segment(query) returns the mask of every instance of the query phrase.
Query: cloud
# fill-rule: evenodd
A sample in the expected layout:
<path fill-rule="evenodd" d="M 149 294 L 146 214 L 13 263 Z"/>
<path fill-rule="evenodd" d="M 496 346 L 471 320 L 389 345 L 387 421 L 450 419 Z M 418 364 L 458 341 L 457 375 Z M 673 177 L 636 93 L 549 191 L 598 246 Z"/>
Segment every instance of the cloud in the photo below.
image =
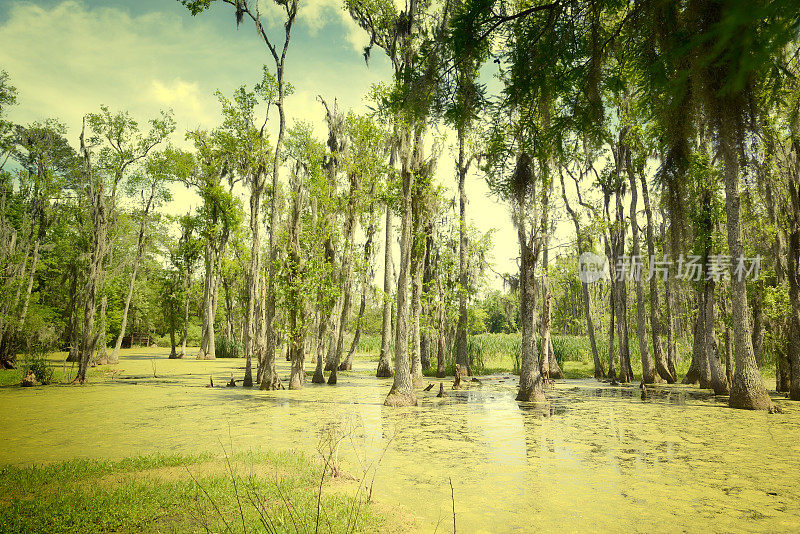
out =
<path fill-rule="evenodd" d="M 218 39 L 187 28 L 180 17 L 166 13 L 150 13 L 134 17 L 122 9 L 104 7 L 88 8 L 85 4 L 69 0 L 48 8 L 31 3 L 17 3 L 10 8 L 8 20 L 0 26 L 0 63 L 9 73 L 20 94 L 20 105 L 14 111 L 14 119 L 24 122 L 52 116 L 62 118 L 74 131 L 85 113 L 96 111 L 101 103 L 116 109 L 127 109 L 141 119 L 156 115 L 153 103 L 175 108 L 178 123 L 197 125 L 208 122 L 209 116 L 201 108 L 213 101 L 212 88 L 200 84 L 199 80 L 207 71 L 208 62 L 216 58 L 235 65 L 238 57 L 226 53 Z"/>
<path fill-rule="evenodd" d="M 7 70 L 19 93 L 19 104 L 10 110 L 10 118 L 22 124 L 51 117 L 59 119 L 68 126 L 68 139 L 76 145 L 82 117 L 105 104 L 113 110 L 127 110 L 142 124 L 163 109 L 173 109 L 178 129 L 172 142 L 183 148 L 190 148 L 183 135 L 188 130 L 214 127 L 220 119 L 219 105 L 213 91 L 217 89 L 228 95 L 243 82 L 250 86 L 259 79 L 263 62 L 272 62 L 248 21 L 235 31 L 229 6 L 221 6 L 194 18 L 174 2 L 158 10 L 140 14 L 135 10 L 68 0 L 59 3 L 19 1 L 9 6 L 7 19 L 0 22 L 0 68 Z M 340 0 L 309 0 L 302 5 L 297 25 L 319 33 L 315 39 L 302 39 L 302 32 L 294 35 L 285 75 L 297 90 L 286 100 L 287 126 L 298 120 L 310 121 L 318 138 L 325 140 L 324 112 L 316 96 L 321 95 L 329 102 L 338 97 L 340 110 L 364 111 L 362 97 L 372 83 L 391 77 L 390 66 L 376 53 L 368 69 L 360 55 L 369 38 L 341 7 Z M 494 254 L 500 271 L 513 270 L 517 247 L 505 206 L 488 197 L 485 183 L 479 176 L 469 177 L 469 216 L 481 228 L 499 227 L 501 231 L 495 236 Z M 453 196 L 455 187 L 452 150 L 443 151 L 436 176 Z M 181 213 L 198 204 L 196 194 L 177 186 L 168 212 Z M 276 4 L 270 0 L 262 11 L 280 24 L 279 12 L 268 11 Z M 342 36 L 357 53 L 348 54 L 347 45 L 341 45 Z M 272 113 L 271 135 L 275 136 L 276 113 Z"/>

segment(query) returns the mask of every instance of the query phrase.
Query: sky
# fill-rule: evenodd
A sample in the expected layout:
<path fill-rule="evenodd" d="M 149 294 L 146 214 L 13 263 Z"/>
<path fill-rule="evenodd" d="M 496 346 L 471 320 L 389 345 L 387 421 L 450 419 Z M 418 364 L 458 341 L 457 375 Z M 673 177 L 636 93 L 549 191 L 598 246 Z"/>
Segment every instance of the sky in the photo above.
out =
<path fill-rule="evenodd" d="M 237 28 L 231 6 L 214 3 L 210 10 L 194 17 L 176 0 L 0 0 L 0 69 L 6 70 L 18 92 L 18 104 L 8 112 L 11 120 L 23 124 L 55 117 L 67 126 L 67 139 L 76 146 L 82 117 L 106 104 L 113 110 L 128 110 L 141 124 L 164 109 L 172 109 L 178 127 L 171 142 L 188 148 L 183 134 L 190 129 L 216 127 L 221 120 L 215 90 L 229 95 L 242 84 L 251 86 L 259 80 L 263 64 L 271 65 L 273 60 L 251 24 L 246 21 Z M 367 67 L 361 53 L 369 38 L 341 8 L 341 0 L 311 0 L 302 2 L 286 62 L 286 79 L 295 87 L 295 93 L 286 99 L 287 124 L 300 119 L 311 123 L 320 140 L 325 138 L 324 110 L 317 97 L 337 100 L 341 111 L 367 112 L 365 97 L 372 83 L 391 80 L 391 68 L 380 50 L 374 49 Z M 467 179 L 468 218 L 480 231 L 494 230 L 491 257 L 494 272 L 516 272 L 518 248 L 507 205 L 492 197 L 482 177 L 473 171 Z M 455 197 L 455 157 L 450 136 L 437 166 L 437 180 Z M 163 211 L 185 213 L 200 202 L 196 194 L 180 185 L 173 186 L 173 200 Z M 269 18 L 268 34 L 283 38 L 279 18 Z M 376 279 L 382 280 L 382 250 L 377 250 Z M 490 271 L 489 287 L 501 288 L 501 280 Z"/>

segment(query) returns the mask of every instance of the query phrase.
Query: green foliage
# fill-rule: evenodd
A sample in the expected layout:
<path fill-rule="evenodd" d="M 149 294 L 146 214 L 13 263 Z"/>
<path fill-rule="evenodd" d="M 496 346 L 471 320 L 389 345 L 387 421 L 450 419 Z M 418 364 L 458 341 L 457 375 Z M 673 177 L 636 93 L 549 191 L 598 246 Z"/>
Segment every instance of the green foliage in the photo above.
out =
<path fill-rule="evenodd" d="M 485 298 L 477 304 L 484 311 L 485 325 L 486 331 L 493 333 L 510 333 L 518 331 L 519 296 L 494 290 L 487 294 Z"/>
<path fill-rule="evenodd" d="M 52 367 L 45 354 L 40 353 L 38 354 L 30 354 L 26 356 L 21 367 L 22 375 L 23 376 L 27 375 L 28 371 L 33 371 L 37 381 L 42 384 L 45 385 L 52 383 L 54 376 L 54 370 Z"/>

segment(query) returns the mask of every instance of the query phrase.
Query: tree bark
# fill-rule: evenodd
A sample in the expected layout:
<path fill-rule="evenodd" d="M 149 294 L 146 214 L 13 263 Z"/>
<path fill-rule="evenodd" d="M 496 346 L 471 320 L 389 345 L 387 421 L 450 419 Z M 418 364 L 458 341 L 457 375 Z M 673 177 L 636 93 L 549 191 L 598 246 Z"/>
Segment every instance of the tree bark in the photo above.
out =
<path fill-rule="evenodd" d="M 704 330 L 706 338 L 704 343 L 706 364 L 709 374 L 710 386 L 714 391 L 716 395 L 724 395 L 729 393 L 729 387 L 727 379 L 721 368 L 720 362 L 717 356 L 715 330 L 715 301 L 714 296 L 715 280 L 706 280 L 704 289 L 705 295 L 704 302 L 705 310 L 704 314 L 705 324 Z"/>
<path fill-rule="evenodd" d="M 670 383 L 675 383 L 677 378 L 670 370 L 664 354 L 661 339 L 661 329 L 659 315 L 660 303 L 658 287 L 658 278 L 654 272 L 649 281 L 651 333 L 653 344 L 653 353 L 656 370 L 660 377 Z M 650 263 L 655 261 L 655 245 L 654 228 L 652 208 L 650 202 L 648 186 L 644 173 L 640 173 L 641 186 L 647 221 L 646 236 L 649 259 Z"/>
<path fill-rule="evenodd" d="M 415 198 L 412 202 L 412 217 L 414 221 L 414 231 L 410 272 L 412 286 L 411 307 L 411 336 L 412 340 L 411 351 L 411 376 L 414 387 L 421 387 L 425 384 L 422 373 L 421 352 L 420 317 L 422 310 L 422 278 L 424 269 L 425 255 L 424 237 L 422 233 L 421 222 L 422 215 L 419 205 L 423 199 Z"/>
<path fill-rule="evenodd" d="M 344 230 L 345 234 L 345 245 L 343 249 L 341 279 L 342 298 L 340 314 L 335 342 L 335 350 L 330 374 L 328 380 L 328 385 L 337 384 L 337 374 L 343 350 L 346 322 L 350 311 L 353 271 L 353 253 L 356 224 L 357 198 L 359 187 L 357 177 L 351 176 L 347 217 Z"/>
<path fill-rule="evenodd" d="M 95 347 L 96 337 L 94 333 L 94 327 L 96 311 L 96 300 L 102 274 L 102 265 L 104 260 L 107 241 L 107 232 L 108 216 L 102 178 L 96 178 L 93 173 L 89 151 L 84 142 L 84 130 L 79 138 L 84 162 L 83 169 L 83 178 L 87 188 L 92 222 L 91 251 L 89 261 L 85 292 L 83 319 L 84 326 L 80 344 L 79 359 L 79 369 L 73 383 L 85 383 L 87 378 L 87 370 Z"/>
<path fill-rule="evenodd" d="M 466 218 L 466 209 L 467 199 L 465 189 L 465 184 L 467 169 L 465 162 L 465 146 L 464 132 L 459 128 L 459 145 L 457 165 L 459 204 L 459 314 L 456 330 L 456 363 L 460 364 L 471 376 L 471 371 L 467 351 L 468 321 L 467 298 L 468 285 L 467 258 L 468 240 Z"/>
<path fill-rule="evenodd" d="M 788 240 L 788 267 L 786 275 L 789 285 L 789 298 L 791 306 L 788 333 L 788 380 L 783 380 L 789 382 L 789 395 L 792 400 L 800 400 L 800 275 L 798 271 L 800 264 L 800 188 L 793 178 L 789 183 L 789 193 L 791 206 L 789 239 Z M 736 370 L 738 375 L 739 365 L 737 360 Z"/>
<path fill-rule="evenodd" d="M 763 364 L 763 295 L 764 289 L 763 280 L 759 280 L 756 285 L 756 289 L 754 292 L 754 296 L 752 308 L 753 327 L 752 338 L 752 342 L 754 354 L 758 368 L 761 369 Z"/>
<path fill-rule="evenodd" d="M 634 379 L 630 361 L 630 356 L 627 313 L 627 285 L 624 278 L 618 281 L 615 275 L 616 291 L 615 290 L 617 317 L 617 336 L 619 341 L 620 359 L 620 372 L 619 381 L 625 383 Z M 617 223 L 615 239 L 613 246 L 615 263 L 617 259 L 624 255 L 624 240 L 625 230 L 624 211 L 622 203 L 622 188 L 620 184 L 617 189 L 616 195 L 617 211 L 616 209 Z"/>
<path fill-rule="evenodd" d="M 393 372 L 390 363 L 391 344 L 392 302 L 392 248 L 393 244 L 392 229 L 392 218 L 390 206 L 386 205 L 384 265 L 383 304 L 382 313 L 381 346 L 377 371 L 376 375 L 380 378 L 387 378 L 392 376 Z"/>
<path fill-rule="evenodd" d="M 543 390 L 543 383 L 538 358 L 534 333 L 535 287 L 534 269 L 535 259 L 532 245 L 526 239 L 524 227 L 520 226 L 518 230 L 521 257 L 520 280 L 520 318 L 522 325 L 522 350 L 519 385 L 516 400 L 523 401 L 542 402 L 546 400 Z M 520 206 L 521 212 L 524 206 Z"/>
<path fill-rule="evenodd" d="M 549 219 L 549 202 L 552 186 L 548 171 L 546 175 L 546 179 L 542 189 L 542 226 L 541 230 L 543 234 L 542 261 L 543 274 L 541 278 L 542 302 L 542 320 L 541 324 L 542 346 L 540 365 L 540 372 L 543 376 L 545 382 L 551 379 L 558 379 L 564 377 L 555 358 L 551 339 L 552 307 L 552 300 L 547 273 L 549 258 L 549 236 L 550 232 Z M 548 168 L 554 167 L 550 162 Z"/>
<path fill-rule="evenodd" d="M 608 344 L 609 356 L 609 366 L 608 379 L 613 382 L 617 379 L 616 367 L 615 346 L 614 340 L 615 338 L 615 318 L 616 314 L 615 303 L 616 301 L 614 283 L 612 279 L 609 283 L 609 317 L 610 317 L 608 334 L 609 340 Z"/>
<path fill-rule="evenodd" d="M 272 181 L 272 193 L 270 201 L 269 250 L 269 263 L 267 267 L 266 295 L 264 321 L 264 338 L 265 344 L 260 386 L 260 390 L 274 390 L 283 388 L 275 366 L 276 337 L 274 327 L 276 299 L 276 265 L 278 257 L 278 245 L 277 238 L 279 207 L 279 174 L 281 159 L 281 152 L 285 133 L 284 86 L 283 78 L 284 72 L 283 57 L 280 62 L 276 62 L 278 93 L 278 97 L 275 103 L 279 116 L 279 128 L 273 158 Z M 291 18 L 286 27 L 286 44 L 283 51 L 284 57 L 289 40 L 289 32 L 291 25 Z"/>
<path fill-rule="evenodd" d="M 250 215 L 251 243 L 251 253 L 248 276 L 247 275 L 248 288 L 247 303 L 243 328 L 243 348 L 246 361 L 243 382 L 244 387 L 253 387 L 252 364 L 252 355 L 262 352 L 255 346 L 259 338 L 257 334 L 260 327 L 256 320 L 256 300 L 261 296 L 260 287 L 262 276 L 261 258 L 260 219 L 260 207 L 265 183 L 260 170 L 250 177 Z"/>
<path fill-rule="evenodd" d="M 384 403 L 388 406 L 402 406 L 417 405 L 417 399 L 414 390 L 409 365 L 408 342 L 408 325 L 409 313 L 408 292 L 412 236 L 411 204 L 414 178 L 410 166 L 410 133 L 407 128 L 400 135 L 402 168 L 401 172 L 402 186 L 402 210 L 400 244 L 400 266 L 397 287 L 397 315 L 395 337 L 395 364 L 393 385 Z M 415 142 L 421 142 L 421 129 L 418 127 L 415 133 Z"/>
<path fill-rule="evenodd" d="M 520 316 L 522 335 L 520 374 L 517 401 L 542 402 L 546 400 L 543 389 L 543 384 L 535 338 L 535 299 L 536 285 L 534 270 L 539 250 L 535 240 L 536 234 L 532 227 L 528 236 L 526 220 L 527 213 L 526 199 L 528 183 L 532 179 L 531 158 L 524 152 L 517 156 L 515 171 L 515 181 L 517 185 L 515 193 L 516 211 L 514 218 L 520 250 L 520 290 Z M 535 199 L 535 193 L 530 195 Z M 548 349 L 543 345 L 543 351 Z"/>
<path fill-rule="evenodd" d="M 735 357 L 735 373 L 728 404 L 733 408 L 756 409 L 774 411 L 774 406 L 765 388 L 755 360 L 753 352 L 748 317 L 748 310 L 745 280 L 735 275 L 732 268 L 731 279 L 731 299 Z M 740 198 L 738 190 L 739 171 L 738 156 L 731 131 L 726 119 L 720 132 L 722 156 L 725 180 L 727 228 L 729 251 L 733 265 L 743 254 L 740 221 Z"/>
<path fill-rule="evenodd" d="M 205 246 L 205 271 L 203 301 L 202 330 L 200 351 L 198 352 L 197 359 L 215 359 L 215 316 L 214 295 L 216 280 L 215 272 L 216 260 L 212 243 L 207 238 Z"/>
<path fill-rule="evenodd" d="M 639 241 L 639 229 L 637 217 L 638 199 L 636 179 L 630 157 L 630 151 L 626 156 L 626 162 L 631 188 L 630 192 L 631 196 L 630 221 L 632 232 L 632 255 L 636 260 L 639 267 L 634 273 L 634 279 L 636 298 L 636 326 L 642 369 L 642 383 L 651 384 L 659 380 L 654 359 L 651 359 L 647 341 L 645 299 L 642 275 L 641 251 Z"/>
<path fill-rule="evenodd" d="M 106 343 L 107 329 L 106 315 L 107 309 L 107 295 L 104 294 L 101 300 L 100 309 L 100 324 L 98 334 L 98 340 L 97 353 L 95 360 L 96 365 L 103 365 L 111 363 L 118 363 L 119 359 L 117 358 L 116 362 L 110 362 L 108 356 Z"/>
<path fill-rule="evenodd" d="M 667 368 L 671 375 L 677 379 L 676 367 L 677 365 L 677 355 L 674 336 L 673 307 L 673 301 L 672 294 L 673 282 L 671 278 L 671 272 L 668 272 L 664 280 L 666 322 L 667 328 Z M 662 223 L 661 232 L 662 243 L 666 244 L 665 235 L 665 223 Z M 673 245 L 673 252 L 677 249 Z"/>
<path fill-rule="evenodd" d="M 288 223 L 288 251 L 286 263 L 288 282 L 287 312 L 289 327 L 287 346 L 291 368 L 289 389 L 294 390 L 302 388 L 305 378 L 304 362 L 305 358 L 305 326 L 300 323 L 305 323 L 305 305 L 303 291 L 300 278 L 304 267 L 301 255 L 300 241 L 301 219 L 304 189 L 299 175 L 300 171 L 299 164 L 294 173 L 293 198 L 291 214 Z"/>

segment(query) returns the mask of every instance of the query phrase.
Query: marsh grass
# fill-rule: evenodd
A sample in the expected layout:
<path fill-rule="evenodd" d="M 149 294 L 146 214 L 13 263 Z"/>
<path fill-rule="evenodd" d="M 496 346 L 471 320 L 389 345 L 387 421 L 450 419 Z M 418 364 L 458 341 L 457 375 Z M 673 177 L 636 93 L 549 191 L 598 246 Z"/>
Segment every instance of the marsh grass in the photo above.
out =
<path fill-rule="evenodd" d="M 468 341 L 468 350 L 471 360 L 474 374 L 519 373 L 521 346 L 521 335 L 517 333 L 485 333 L 471 336 Z M 593 378 L 594 372 L 591 347 L 587 336 L 555 334 L 552 338 L 554 354 L 567 379 Z M 688 370 L 691 360 L 691 339 L 677 339 L 677 348 L 679 356 L 677 364 L 678 375 L 682 378 Z M 631 337 L 629 341 L 633 371 L 638 377 L 641 373 L 641 362 L 639 358 L 638 341 L 637 337 Z M 598 335 L 596 340 L 600 359 L 608 371 L 608 337 Z M 447 354 L 445 367 L 447 375 L 451 376 L 454 372 L 453 354 Z M 774 366 L 762 368 L 762 374 L 767 381 L 774 380 Z M 423 372 L 427 376 L 436 376 L 435 361 L 433 367 Z M 541 350 L 541 339 L 537 337 L 537 350 Z M 652 355 L 652 345 L 650 349 Z"/>
<path fill-rule="evenodd" d="M 16 369 L 0 369 L 0 386 L 17 386 L 32 365 L 40 383 L 40 372 L 46 372 L 49 384 L 66 384 L 71 382 L 77 372 L 77 364 L 65 362 L 66 352 L 57 352 L 44 355 L 36 355 L 32 357 L 23 354 L 18 357 Z M 114 373 L 114 366 L 101 366 L 97 367 L 89 367 L 88 376 L 90 382 L 94 379 L 109 376 Z"/>
<path fill-rule="evenodd" d="M 142 456 L 113 461 L 99 460 L 74 460 L 58 464 L 24 467 L 7 466 L 0 469 L 0 524 L 2 532 L 103 532 L 107 531 L 218 532 L 313 532 L 317 519 L 321 532 L 374 532 L 384 527 L 382 518 L 371 511 L 369 503 L 351 493 L 352 487 L 339 483 L 322 485 L 324 466 L 298 453 L 249 452 L 227 455 L 223 457 L 208 455 L 164 455 Z"/>

